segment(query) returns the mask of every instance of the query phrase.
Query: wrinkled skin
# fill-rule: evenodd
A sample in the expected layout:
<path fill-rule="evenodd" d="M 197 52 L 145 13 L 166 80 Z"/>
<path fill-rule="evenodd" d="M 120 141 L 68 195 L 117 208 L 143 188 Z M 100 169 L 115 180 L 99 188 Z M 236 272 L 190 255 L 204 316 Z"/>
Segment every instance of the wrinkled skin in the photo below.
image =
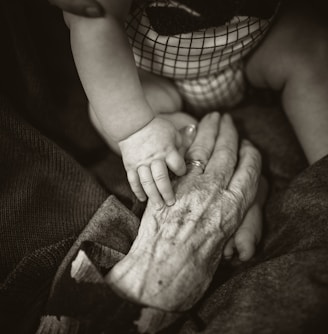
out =
<path fill-rule="evenodd" d="M 167 311 L 184 311 L 190 308 L 200 299 L 210 283 L 221 258 L 224 246 L 233 233 L 237 230 L 247 210 L 251 205 L 255 197 L 260 176 L 261 164 L 260 155 L 250 143 L 244 141 L 238 149 L 237 133 L 229 116 L 223 116 L 219 128 L 220 135 L 216 141 L 218 130 L 218 114 L 205 116 L 200 124 L 197 136 L 189 151 L 189 158 L 209 161 L 203 175 L 200 168 L 192 166 L 186 175 L 176 180 L 174 186 L 177 200 L 175 205 L 158 211 L 149 203 L 143 216 L 138 235 L 126 257 L 116 265 L 106 277 L 106 281 L 120 294 L 131 300 Z"/>

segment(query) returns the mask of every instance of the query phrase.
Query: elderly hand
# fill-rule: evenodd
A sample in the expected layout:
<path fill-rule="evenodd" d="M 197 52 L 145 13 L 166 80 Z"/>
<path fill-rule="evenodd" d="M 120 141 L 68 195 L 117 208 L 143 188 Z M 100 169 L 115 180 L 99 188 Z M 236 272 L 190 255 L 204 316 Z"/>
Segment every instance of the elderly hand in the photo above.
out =
<path fill-rule="evenodd" d="M 238 138 L 236 130 L 229 115 L 224 115 L 221 120 L 218 113 L 208 114 L 200 123 L 197 135 L 187 154 L 187 159 L 203 161 L 205 170 L 196 165 L 190 164 L 190 170 L 186 175 L 177 179 L 174 186 L 177 201 L 173 207 L 164 207 L 160 212 L 149 202 L 141 222 L 138 235 L 126 257 L 115 266 L 106 277 L 106 281 L 120 294 L 129 299 L 166 311 L 184 311 L 190 308 L 200 299 L 210 283 L 223 253 L 224 246 L 240 225 L 246 212 L 253 202 L 257 191 L 261 168 L 261 159 L 257 150 L 248 141 L 243 141 L 238 149 Z"/>
<path fill-rule="evenodd" d="M 48 0 L 50 3 L 54 5 L 67 12 L 78 15 L 82 16 L 91 17 L 99 17 L 103 15 L 104 11 L 101 5 L 95 0 Z"/>

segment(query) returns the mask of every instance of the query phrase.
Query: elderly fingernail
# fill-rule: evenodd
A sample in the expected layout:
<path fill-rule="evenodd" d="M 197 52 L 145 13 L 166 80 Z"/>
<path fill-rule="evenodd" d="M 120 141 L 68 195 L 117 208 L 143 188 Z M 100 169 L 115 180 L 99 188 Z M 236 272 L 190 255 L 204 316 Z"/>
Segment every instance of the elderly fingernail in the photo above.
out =
<path fill-rule="evenodd" d="M 234 253 L 235 252 L 231 249 L 232 250 L 225 250 L 224 253 L 224 258 L 229 259 L 231 259 Z"/>
<path fill-rule="evenodd" d="M 88 17 L 98 17 L 103 16 L 104 11 L 103 11 L 102 7 L 98 6 L 90 6 L 85 9 L 85 12 Z"/>
<path fill-rule="evenodd" d="M 186 126 L 185 133 L 189 135 L 191 135 L 195 133 L 197 128 L 198 127 L 194 124 L 189 124 L 191 125 Z"/>
<path fill-rule="evenodd" d="M 215 119 L 219 119 L 220 117 L 220 113 L 218 112 L 213 112 L 211 115 L 211 117 Z"/>
<path fill-rule="evenodd" d="M 248 256 L 246 251 L 245 253 L 244 251 L 240 253 L 239 256 L 239 260 L 242 261 L 247 261 L 248 260 Z"/>
<path fill-rule="evenodd" d="M 175 200 L 173 199 L 174 200 L 170 200 L 166 202 L 166 205 L 169 206 L 173 206 L 175 204 Z"/>
<path fill-rule="evenodd" d="M 157 211 L 158 209 L 158 211 L 162 209 L 164 205 L 162 204 L 164 203 L 155 203 L 155 207 Z"/>

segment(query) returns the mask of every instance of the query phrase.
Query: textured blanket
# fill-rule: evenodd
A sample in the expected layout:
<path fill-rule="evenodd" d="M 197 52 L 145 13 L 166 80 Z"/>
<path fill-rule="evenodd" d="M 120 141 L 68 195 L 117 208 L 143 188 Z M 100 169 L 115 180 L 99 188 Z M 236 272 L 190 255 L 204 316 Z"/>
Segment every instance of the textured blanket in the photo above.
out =
<path fill-rule="evenodd" d="M 69 46 L 69 35 L 60 12 L 42 0 L 23 1 L 13 0 L 0 3 L 0 33 L 1 37 L 0 74 L 0 327 L 4 333 L 36 333 L 42 319 L 51 319 L 49 327 L 40 327 L 40 333 L 46 333 L 59 323 L 70 323 L 72 333 L 83 332 L 134 333 L 147 306 L 133 304 L 116 295 L 101 282 L 103 275 L 127 252 L 135 237 L 143 209 L 130 192 L 120 158 L 109 150 L 88 121 L 86 100 L 75 70 Z M 161 332 L 174 333 L 327 333 L 328 327 L 328 156 L 309 168 L 286 119 L 274 98 L 263 93 L 251 96 L 243 106 L 231 111 L 241 134 L 254 142 L 262 152 L 264 159 L 264 173 L 270 181 L 270 193 L 265 212 L 264 235 L 255 257 L 249 263 L 241 264 L 236 258 L 230 262 L 222 262 L 206 295 L 191 311 L 179 316 L 179 320 Z M 79 284 L 71 281 L 71 264 L 78 254 L 86 254 L 98 275 L 97 284 L 86 282 Z"/>

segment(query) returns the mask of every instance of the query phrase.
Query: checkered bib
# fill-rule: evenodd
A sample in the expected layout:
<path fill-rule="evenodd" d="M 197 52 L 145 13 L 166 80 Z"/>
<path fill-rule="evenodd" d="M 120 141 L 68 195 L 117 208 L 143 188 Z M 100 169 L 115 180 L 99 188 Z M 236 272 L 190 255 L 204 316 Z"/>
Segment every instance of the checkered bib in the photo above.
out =
<path fill-rule="evenodd" d="M 181 95 L 189 107 L 199 110 L 212 110 L 224 106 L 232 106 L 240 102 L 244 94 L 245 88 L 245 81 L 243 73 L 243 58 L 260 42 L 271 25 L 272 17 L 268 19 L 262 19 L 246 16 L 236 16 L 223 26 L 213 27 L 192 32 L 168 36 L 158 34 L 152 27 L 145 11 L 148 4 L 138 6 L 132 11 L 126 24 L 126 29 L 134 54 L 136 64 L 139 68 L 174 80 Z M 156 0 L 152 5 L 156 4 Z"/>

